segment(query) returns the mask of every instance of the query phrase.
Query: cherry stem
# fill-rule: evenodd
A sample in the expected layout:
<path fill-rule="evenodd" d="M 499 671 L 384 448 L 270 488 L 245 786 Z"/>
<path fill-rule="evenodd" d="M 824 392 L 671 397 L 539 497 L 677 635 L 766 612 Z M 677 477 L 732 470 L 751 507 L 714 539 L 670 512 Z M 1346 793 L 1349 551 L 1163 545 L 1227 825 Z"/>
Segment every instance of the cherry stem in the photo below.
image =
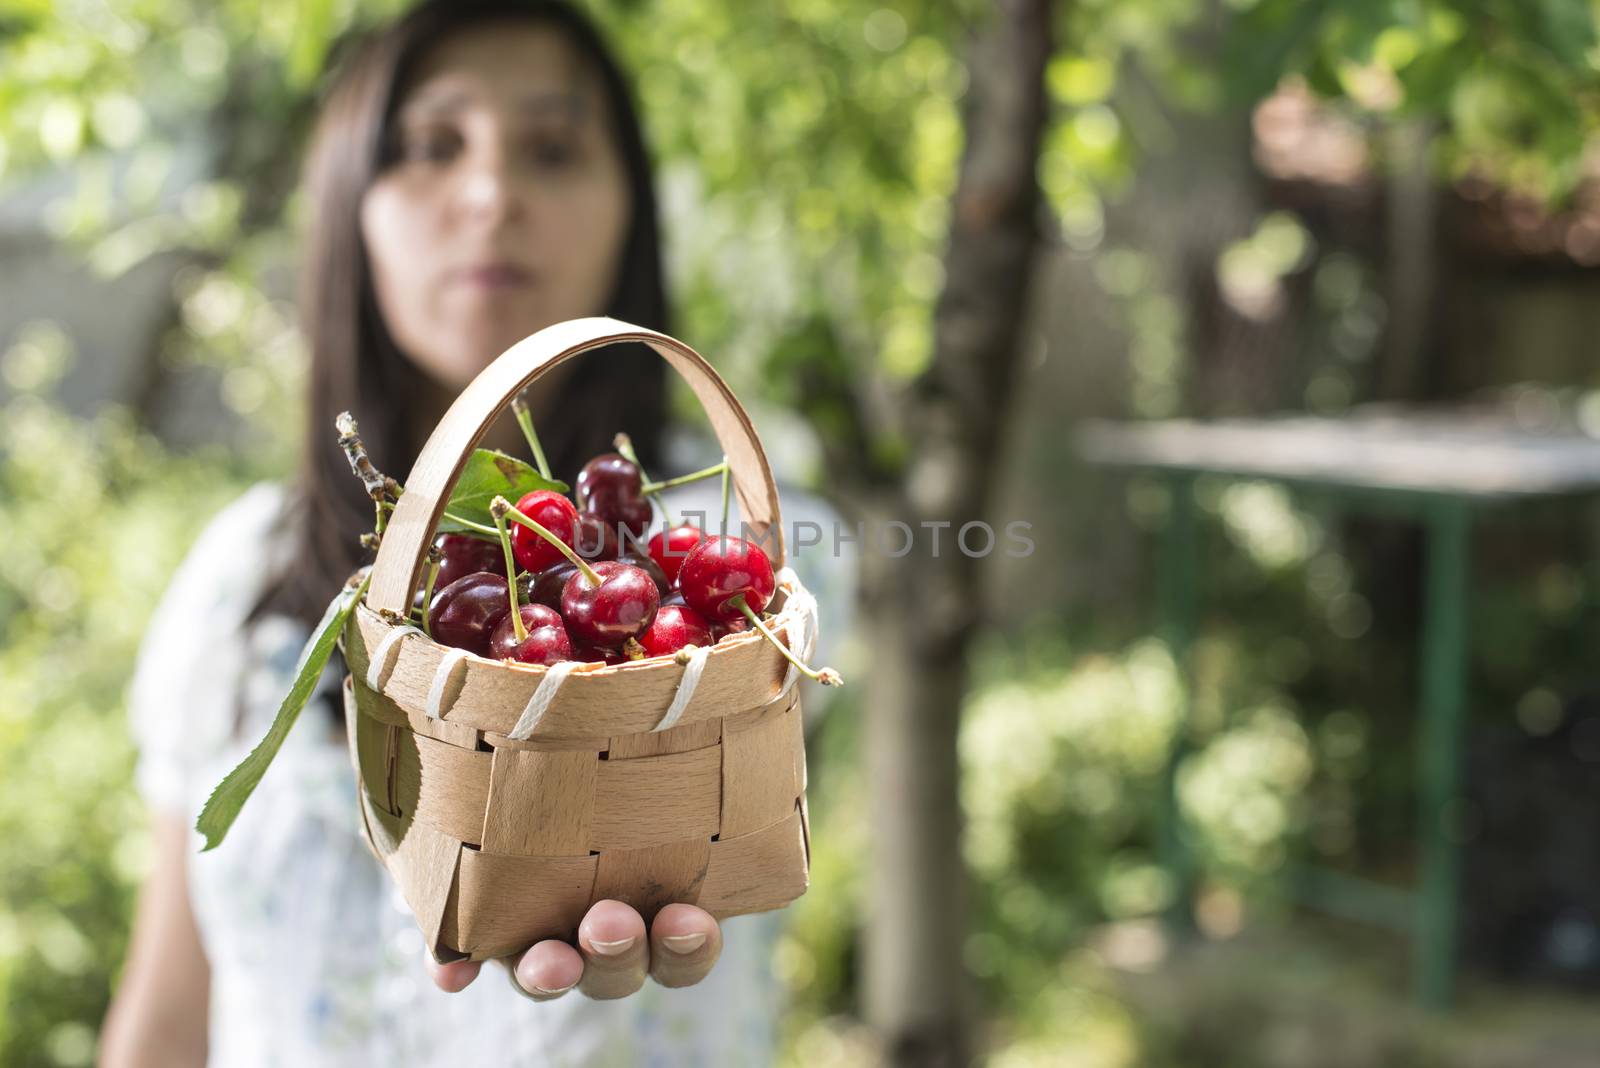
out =
<path fill-rule="evenodd" d="M 749 622 L 754 626 L 793 664 L 806 676 L 824 685 L 838 686 L 843 684 L 842 678 L 836 670 L 826 667 L 819 670 L 814 670 L 797 658 L 787 645 L 780 641 L 749 606 L 742 592 L 730 599 L 728 603 L 736 606 Z"/>
<path fill-rule="evenodd" d="M 731 473 L 724 456 L 722 467 L 721 490 L 722 514 L 720 533 L 726 536 L 727 530 L 730 501 Z"/>
<path fill-rule="evenodd" d="M 629 435 L 625 433 L 619 433 L 613 438 L 613 443 L 618 452 L 639 469 L 641 480 L 641 490 L 661 510 L 665 526 L 670 529 L 673 525 L 672 518 L 658 492 L 652 489 L 647 475 L 638 459 Z"/>
<path fill-rule="evenodd" d="M 527 634 L 521 619 L 518 590 L 515 578 L 516 572 L 516 564 L 509 532 L 506 526 L 507 510 L 512 508 L 502 497 L 497 497 L 491 504 L 491 513 L 494 517 L 498 535 L 505 557 L 508 579 L 508 594 L 515 636 L 519 644 L 526 639 Z"/>
<path fill-rule="evenodd" d="M 694 472 L 662 481 L 645 483 L 641 487 L 641 493 L 652 494 L 721 474 L 726 480 L 727 465 L 725 460 Z"/>
<path fill-rule="evenodd" d="M 579 569 L 596 589 L 603 583 L 603 579 L 583 558 L 551 531 L 522 513 L 502 496 L 498 496 L 491 502 L 490 509 L 492 515 L 498 512 L 497 524 L 507 518 L 537 533 L 560 551 L 565 558 Z M 508 569 L 514 566 L 508 558 Z"/>
<path fill-rule="evenodd" d="M 437 546 L 430 546 L 427 557 L 429 567 L 425 587 L 424 599 L 422 609 L 422 628 L 425 634 L 431 639 L 431 626 L 429 620 L 431 612 L 431 603 L 437 577 L 443 556 Z"/>
<path fill-rule="evenodd" d="M 552 480 L 551 470 L 534 427 L 530 410 L 522 394 L 519 393 L 512 401 L 511 405 L 517 422 L 530 447 L 540 474 L 545 480 Z"/>

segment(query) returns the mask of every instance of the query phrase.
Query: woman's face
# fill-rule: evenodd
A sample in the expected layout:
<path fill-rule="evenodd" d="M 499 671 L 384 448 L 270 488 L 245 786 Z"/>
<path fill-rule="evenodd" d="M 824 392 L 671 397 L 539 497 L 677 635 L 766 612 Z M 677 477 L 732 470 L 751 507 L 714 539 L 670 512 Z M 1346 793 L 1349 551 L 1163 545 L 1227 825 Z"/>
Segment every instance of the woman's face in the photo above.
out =
<path fill-rule="evenodd" d="M 453 35 L 434 48 L 402 91 L 386 153 L 388 163 L 363 197 L 360 223 L 381 313 L 395 342 L 436 382 L 454 392 L 515 341 L 557 321 L 603 313 L 614 282 L 631 211 L 625 174 L 605 112 L 604 89 L 557 31 L 515 22 L 488 24 Z"/>

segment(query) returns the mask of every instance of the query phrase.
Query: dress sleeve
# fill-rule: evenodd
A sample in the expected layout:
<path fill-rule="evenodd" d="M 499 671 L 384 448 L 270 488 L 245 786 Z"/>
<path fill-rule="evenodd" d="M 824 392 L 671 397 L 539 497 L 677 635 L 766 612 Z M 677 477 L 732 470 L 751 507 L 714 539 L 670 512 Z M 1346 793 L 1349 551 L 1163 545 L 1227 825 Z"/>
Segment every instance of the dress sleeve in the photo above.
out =
<path fill-rule="evenodd" d="M 205 527 L 160 598 L 141 642 L 128 694 L 129 727 L 137 750 L 134 786 L 151 809 L 192 818 L 197 811 L 198 771 L 226 744 L 232 730 L 234 702 L 245 659 L 242 624 L 262 586 L 264 569 L 259 566 L 269 531 L 282 506 L 282 488 L 261 483 L 227 506 Z"/>

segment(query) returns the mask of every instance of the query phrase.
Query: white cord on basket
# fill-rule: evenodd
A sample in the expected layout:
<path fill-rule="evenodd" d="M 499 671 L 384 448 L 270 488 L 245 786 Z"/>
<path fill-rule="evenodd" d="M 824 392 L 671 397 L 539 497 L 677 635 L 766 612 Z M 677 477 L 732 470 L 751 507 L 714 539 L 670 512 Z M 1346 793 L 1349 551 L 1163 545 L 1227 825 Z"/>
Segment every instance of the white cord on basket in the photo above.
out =
<path fill-rule="evenodd" d="M 704 670 L 711 648 L 707 647 L 697 647 L 690 656 L 680 680 L 672 702 L 655 727 L 651 728 L 652 733 L 668 730 L 676 724 L 687 707 L 697 687 Z"/>
<path fill-rule="evenodd" d="M 388 659 L 388 655 L 391 649 L 397 649 L 399 641 L 409 633 L 427 637 L 423 631 L 411 625 L 401 625 L 393 628 L 385 635 L 371 655 L 366 680 L 367 689 L 380 692 L 380 681 Z"/>
<path fill-rule="evenodd" d="M 427 700 L 426 713 L 429 718 L 442 719 L 441 706 L 445 689 L 454 670 L 469 654 L 467 650 L 459 648 L 450 648 L 443 655 L 437 668 L 431 684 Z"/>
<path fill-rule="evenodd" d="M 786 565 L 775 575 L 779 584 L 789 586 L 789 594 L 785 604 L 785 613 L 791 607 L 798 609 L 798 636 L 791 631 L 791 650 L 802 660 L 809 661 L 813 655 L 818 631 L 818 607 L 816 599 L 804 586 L 792 568 Z M 799 677 L 799 668 L 791 661 L 775 701 L 787 695 Z"/>
<path fill-rule="evenodd" d="M 569 673 L 580 664 L 576 661 L 562 661 L 548 667 L 518 720 L 507 736 L 512 740 L 526 740 L 537 727 Z"/>

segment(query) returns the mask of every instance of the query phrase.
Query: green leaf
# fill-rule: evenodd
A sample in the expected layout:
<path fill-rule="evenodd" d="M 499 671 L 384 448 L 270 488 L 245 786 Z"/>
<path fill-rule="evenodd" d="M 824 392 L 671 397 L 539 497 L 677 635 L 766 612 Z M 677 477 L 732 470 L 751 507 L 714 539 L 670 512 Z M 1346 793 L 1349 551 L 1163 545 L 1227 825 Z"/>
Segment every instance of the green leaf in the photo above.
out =
<path fill-rule="evenodd" d="M 196 822 L 196 828 L 206 837 L 205 852 L 220 844 L 245 803 L 273 761 L 324 671 L 340 633 L 354 606 L 365 593 L 370 577 L 369 571 L 356 588 L 345 586 L 331 602 L 301 653 L 294 680 L 266 735 L 211 793 Z"/>
<path fill-rule="evenodd" d="M 496 450 L 476 449 L 468 461 L 454 488 L 446 510 L 452 516 L 485 526 L 493 526 L 493 519 L 489 512 L 490 502 L 497 496 L 503 496 L 514 503 L 530 491 L 547 489 L 566 494 L 569 488 L 565 482 L 543 478 L 536 469 L 526 462 Z M 438 526 L 439 533 L 463 532 L 470 529 L 448 518 L 442 518 Z"/>

